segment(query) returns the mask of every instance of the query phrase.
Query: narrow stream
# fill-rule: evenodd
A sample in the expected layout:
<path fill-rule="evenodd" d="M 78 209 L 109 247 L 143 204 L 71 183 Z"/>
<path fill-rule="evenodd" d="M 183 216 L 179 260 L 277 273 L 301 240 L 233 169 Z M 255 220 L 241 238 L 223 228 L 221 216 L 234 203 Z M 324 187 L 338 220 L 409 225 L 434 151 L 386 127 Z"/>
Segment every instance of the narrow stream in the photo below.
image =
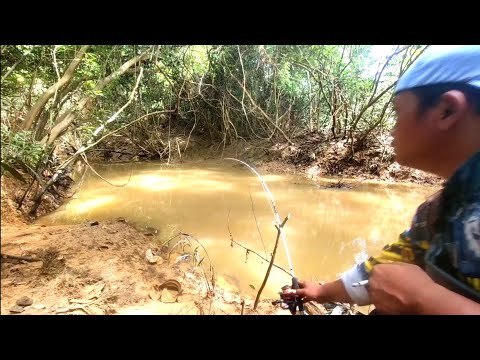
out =
<path fill-rule="evenodd" d="M 227 161 L 205 161 L 171 166 L 151 163 L 94 164 L 96 171 L 118 187 L 110 185 L 90 171 L 85 175 L 80 189 L 69 203 L 38 221 L 43 224 L 69 224 L 91 220 L 101 221 L 123 217 L 142 227 L 158 229 L 155 239 L 160 243 L 180 231 L 195 236 L 207 250 L 217 277 L 217 284 L 239 291 L 245 296 L 254 297 L 264 278 L 268 264 L 257 256 L 230 241 L 230 234 L 236 242 L 269 259 L 275 243 L 276 230 L 273 224 L 274 217 L 266 196 L 259 181 L 246 167 Z M 364 184 L 357 181 L 351 189 L 322 188 L 330 179 L 317 184 L 296 176 L 262 174 L 274 197 L 281 218 L 291 215 L 285 226 L 286 240 L 296 275 L 301 278 L 326 281 L 333 280 L 352 265 L 381 250 L 384 244 L 395 239 L 409 224 L 416 207 L 437 189 L 431 187 L 400 184 Z M 263 294 L 275 297 L 281 286 L 290 283 L 289 275 L 274 267 Z M 289 272 L 289 267 L 283 243 L 280 242 L 275 263 Z"/>

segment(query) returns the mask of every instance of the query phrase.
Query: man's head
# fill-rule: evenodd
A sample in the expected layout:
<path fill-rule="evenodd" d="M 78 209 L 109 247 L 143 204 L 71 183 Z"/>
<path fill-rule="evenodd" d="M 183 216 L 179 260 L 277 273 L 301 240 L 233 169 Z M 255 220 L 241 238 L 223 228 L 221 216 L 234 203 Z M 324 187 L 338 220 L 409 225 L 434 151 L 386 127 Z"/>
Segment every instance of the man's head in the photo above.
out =
<path fill-rule="evenodd" d="M 394 105 L 397 116 L 397 121 L 392 133 L 397 162 L 401 164 L 448 177 L 475 152 L 480 150 L 480 46 L 459 46 L 455 47 L 433 47 L 428 49 L 406 72 L 398 81 L 395 93 Z"/>

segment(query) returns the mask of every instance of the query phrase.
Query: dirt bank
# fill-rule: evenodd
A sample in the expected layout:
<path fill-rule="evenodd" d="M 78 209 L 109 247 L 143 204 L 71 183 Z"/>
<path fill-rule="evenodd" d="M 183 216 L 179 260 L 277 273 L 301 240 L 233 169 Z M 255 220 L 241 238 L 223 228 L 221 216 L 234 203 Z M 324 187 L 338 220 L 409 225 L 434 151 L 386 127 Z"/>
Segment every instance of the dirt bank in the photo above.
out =
<path fill-rule="evenodd" d="M 237 295 L 212 286 L 208 289 L 198 270 L 181 261 L 174 262 L 179 254 L 172 253 L 169 262 L 167 256 L 147 256 L 147 251 L 158 248 L 158 242 L 149 234 L 141 233 L 132 225 L 123 220 L 96 224 L 85 223 L 80 225 L 43 227 L 31 225 L 20 225 L 2 226 L 2 288 L 1 315 L 19 311 L 23 314 L 120 314 L 143 313 L 168 314 L 241 314 L 241 298 Z M 259 314 L 271 314 L 278 310 L 267 300 L 262 301 L 258 309 Z M 16 303 L 23 297 L 27 297 L 26 307 L 20 309 Z M 243 312 L 250 312 L 251 302 L 248 298 Z M 161 288 L 167 280 L 171 281 L 174 288 Z M 180 283 L 180 289 L 174 287 Z"/>
<path fill-rule="evenodd" d="M 172 150 L 168 158 L 170 162 L 194 161 L 204 159 L 216 159 L 226 157 L 234 157 L 243 160 L 267 173 L 286 173 L 302 175 L 314 180 L 324 177 L 335 177 L 339 179 L 373 180 L 377 181 L 400 182 L 433 185 L 440 185 L 443 180 L 436 176 L 417 170 L 402 166 L 395 162 L 394 150 L 390 144 L 391 138 L 385 135 L 373 136 L 370 141 L 355 149 L 347 139 L 329 139 L 320 134 L 314 133 L 309 133 L 291 139 L 291 144 L 281 139 L 276 142 L 265 140 L 237 141 L 227 145 L 220 143 L 212 143 L 202 138 L 190 137 L 187 142 L 184 136 L 176 135 L 176 143 L 188 144 L 186 151 Z M 142 161 L 157 158 L 149 158 L 142 149 L 138 149 L 127 139 L 119 137 L 102 145 L 100 149 L 90 153 L 92 159 L 111 162 L 120 161 Z"/>

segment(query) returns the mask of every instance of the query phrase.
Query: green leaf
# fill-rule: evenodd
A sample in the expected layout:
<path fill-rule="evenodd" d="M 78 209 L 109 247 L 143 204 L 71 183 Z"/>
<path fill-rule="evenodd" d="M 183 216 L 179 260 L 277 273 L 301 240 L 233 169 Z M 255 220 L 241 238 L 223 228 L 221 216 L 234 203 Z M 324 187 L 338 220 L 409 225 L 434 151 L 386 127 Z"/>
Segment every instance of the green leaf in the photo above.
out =
<path fill-rule="evenodd" d="M 15 178 L 25 183 L 27 183 L 26 182 L 22 175 L 19 173 L 13 168 L 9 165 L 3 162 L 1 162 L 1 166 L 7 171 L 11 173 Z"/>

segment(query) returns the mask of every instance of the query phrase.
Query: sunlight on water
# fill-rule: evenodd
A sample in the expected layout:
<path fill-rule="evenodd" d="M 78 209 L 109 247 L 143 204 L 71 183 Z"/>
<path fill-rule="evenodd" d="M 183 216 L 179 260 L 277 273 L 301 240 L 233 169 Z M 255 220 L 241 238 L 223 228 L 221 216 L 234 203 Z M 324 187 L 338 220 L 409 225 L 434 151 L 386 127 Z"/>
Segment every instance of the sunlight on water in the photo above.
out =
<path fill-rule="evenodd" d="M 113 187 L 90 172 L 86 175 L 81 188 L 69 203 L 38 221 L 47 224 L 63 224 L 94 220 L 99 221 L 124 217 L 138 226 L 158 228 L 157 240 L 161 243 L 180 231 L 193 235 L 205 246 L 213 263 L 218 283 L 241 291 L 242 295 L 254 297 L 262 283 L 268 264 L 253 253 L 248 252 L 230 241 L 230 233 L 235 241 L 269 259 L 274 246 L 276 231 L 272 222 L 274 218 L 269 203 L 258 179 L 245 167 L 229 162 L 204 162 L 169 166 L 154 163 L 104 164 L 94 165 L 98 172 L 114 184 L 123 186 Z M 352 189 L 324 189 L 299 177 L 262 174 L 275 199 L 282 220 L 289 212 L 291 216 L 284 229 L 296 276 L 302 278 L 325 281 L 333 280 L 354 264 L 381 250 L 384 244 L 393 240 L 407 227 L 416 208 L 436 188 L 408 185 L 358 184 Z M 274 296 L 283 285 L 290 283 L 289 275 L 274 267 L 263 295 Z M 289 267 L 283 244 L 280 242 L 275 263 L 289 272 Z"/>

